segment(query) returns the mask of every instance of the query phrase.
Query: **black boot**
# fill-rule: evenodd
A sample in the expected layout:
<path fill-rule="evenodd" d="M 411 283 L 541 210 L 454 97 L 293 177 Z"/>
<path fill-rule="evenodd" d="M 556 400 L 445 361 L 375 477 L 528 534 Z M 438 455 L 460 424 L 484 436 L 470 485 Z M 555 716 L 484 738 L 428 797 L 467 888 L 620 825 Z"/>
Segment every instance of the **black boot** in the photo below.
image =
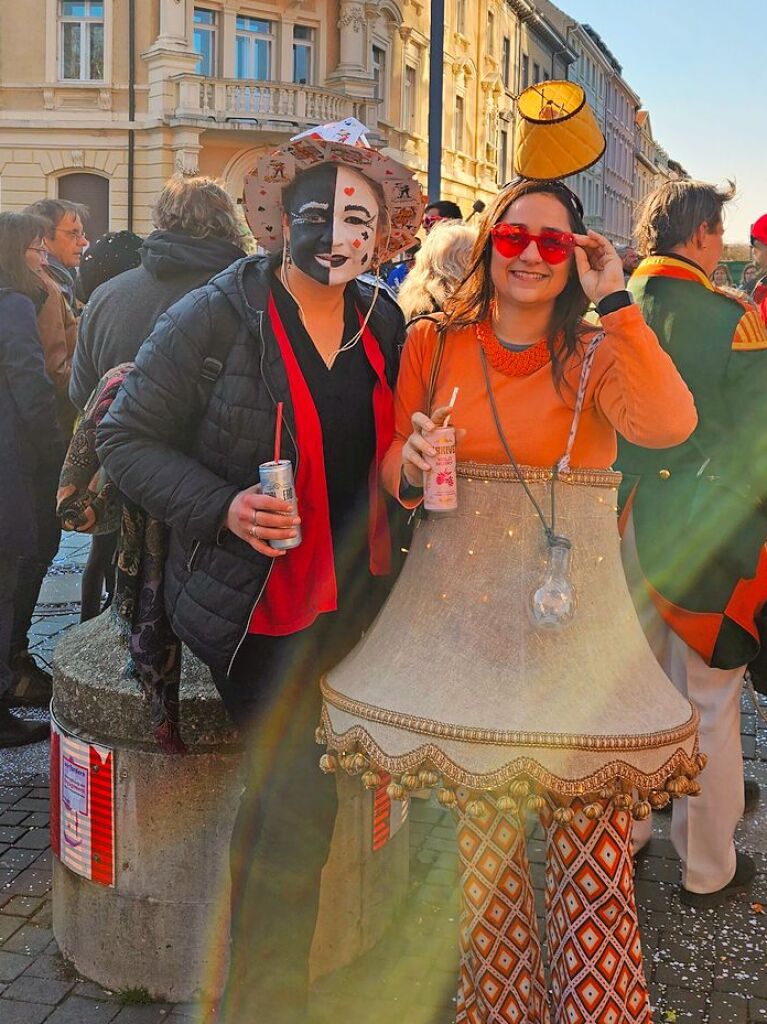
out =
<path fill-rule="evenodd" d="M 26 721 L 13 715 L 5 703 L 0 703 L 0 748 L 6 748 L 25 745 L 47 739 L 49 734 L 49 726 L 47 722 L 34 722 Z"/>
<path fill-rule="evenodd" d="M 8 706 L 48 707 L 52 697 L 52 678 L 50 674 L 42 669 L 28 651 L 23 651 L 11 659 L 12 681 L 7 700 Z"/>

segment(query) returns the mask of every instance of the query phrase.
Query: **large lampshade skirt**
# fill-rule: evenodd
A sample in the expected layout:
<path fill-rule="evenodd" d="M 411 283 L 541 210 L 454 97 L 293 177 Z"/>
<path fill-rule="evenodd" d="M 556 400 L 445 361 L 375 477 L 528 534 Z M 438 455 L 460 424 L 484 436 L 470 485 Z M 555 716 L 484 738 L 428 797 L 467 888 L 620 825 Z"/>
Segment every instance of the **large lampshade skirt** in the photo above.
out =
<path fill-rule="evenodd" d="M 572 580 L 578 597 L 575 619 L 559 632 L 536 630 L 527 608 L 546 564 L 547 547 L 541 523 L 511 467 L 459 464 L 459 512 L 423 520 L 417 526 L 404 570 L 378 618 L 355 650 L 322 680 L 324 703 L 318 739 L 329 747 L 321 766 L 330 772 L 340 765 L 374 788 L 388 772 L 393 797 L 426 786 L 437 786 L 444 803 L 452 803 L 454 787 L 527 799 L 531 807 L 545 797 L 564 807 L 575 796 L 611 797 L 641 818 L 673 796 L 696 793 L 703 759 L 697 750 L 697 713 L 672 685 L 655 660 L 637 620 L 621 566 L 615 504 L 619 475 L 610 472 L 575 470 L 556 484 L 557 532 L 572 541 Z M 541 507 L 549 511 L 549 469 L 522 469 Z"/>

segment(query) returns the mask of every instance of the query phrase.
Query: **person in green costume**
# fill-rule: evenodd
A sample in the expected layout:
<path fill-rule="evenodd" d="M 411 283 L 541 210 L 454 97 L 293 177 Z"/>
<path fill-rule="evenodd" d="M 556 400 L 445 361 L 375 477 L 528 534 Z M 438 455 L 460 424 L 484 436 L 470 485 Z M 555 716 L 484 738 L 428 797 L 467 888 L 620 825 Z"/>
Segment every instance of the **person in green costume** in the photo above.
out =
<path fill-rule="evenodd" d="M 767 406 L 767 333 L 756 309 L 715 288 L 709 279 L 723 250 L 723 210 L 735 191 L 693 181 L 667 181 L 644 201 L 636 231 L 643 259 L 627 285 L 647 321 L 672 359 L 695 398 L 700 423 L 689 440 L 672 449 L 653 451 L 621 443 L 617 466 L 624 474 L 622 505 L 624 563 L 639 615 L 656 656 L 677 687 L 696 705 L 701 715 L 700 746 L 710 761 L 700 778 L 701 798 L 677 801 L 672 818 L 672 839 L 682 862 L 682 902 L 698 907 L 715 906 L 749 885 L 754 875 L 754 861 L 734 848 L 733 836 L 745 802 L 739 720 L 739 700 L 745 667 L 759 651 L 759 635 L 754 618 L 767 599 Z M 649 824 L 639 823 L 634 835 L 636 848 L 649 841 Z M 751 803 L 759 801 L 755 783 L 747 794 Z"/>

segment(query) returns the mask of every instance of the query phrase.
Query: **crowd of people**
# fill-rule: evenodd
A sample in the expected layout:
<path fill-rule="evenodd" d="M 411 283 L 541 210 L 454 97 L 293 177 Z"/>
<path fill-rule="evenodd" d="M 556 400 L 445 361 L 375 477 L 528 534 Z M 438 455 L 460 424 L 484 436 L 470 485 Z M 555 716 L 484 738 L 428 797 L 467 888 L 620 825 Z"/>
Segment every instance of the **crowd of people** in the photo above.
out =
<path fill-rule="evenodd" d="M 565 182 L 516 180 L 472 221 L 450 201 L 402 203 L 417 187 L 410 173 L 379 153 L 339 144 L 331 162 L 296 147 L 281 156 L 280 191 L 247 214 L 257 240 L 262 222 L 281 225 L 266 255 L 245 256 L 238 208 L 218 183 L 203 177 L 174 176 L 157 197 L 147 238 L 119 230 L 87 244 L 87 209 L 63 200 L 41 200 L 20 213 L 0 213 L 0 748 L 35 742 L 48 728 L 10 709 L 50 702 L 52 680 L 27 651 L 30 626 L 41 583 L 58 547 L 60 522 L 94 533 L 82 589 L 82 620 L 98 615 L 115 597 L 117 559 L 128 543 L 145 545 L 155 558 L 153 626 L 128 622 L 142 644 L 184 642 L 209 668 L 231 719 L 246 738 L 249 773 L 232 840 L 232 959 L 219 1017 L 229 1024 L 249 1023 L 296 1024 L 306 1018 L 309 951 L 336 810 L 335 787 L 318 772 L 315 732 L 321 713 L 320 678 L 349 653 L 388 600 L 435 452 L 430 435 L 452 415 L 459 463 L 550 468 L 564 452 L 574 472 L 621 470 L 622 552 L 635 609 L 658 663 L 698 716 L 700 751 L 710 758 L 699 778 L 700 796 L 675 801 L 670 833 L 682 864 L 681 899 L 694 907 L 717 906 L 752 883 L 755 862 L 733 845 L 737 822 L 759 799 L 758 786 L 744 784 L 738 703 L 745 671 L 759 660 L 767 585 L 767 451 L 758 413 L 767 383 L 767 214 L 753 222 L 752 257 L 736 284 L 722 259 L 724 214 L 734 190 L 691 181 L 667 182 L 648 197 L 638 215 L 635 246 L 619 250 L 584 223 L 582 205 Z M 624 932 L 614 942 L 630 979 L 606 985 L 616 1017 L 585 1017 L 582 974 L 576 986 L 570 960 L 597 964 L 582 935 L 546 917 L 555 998 L 549 1010 L 533 903 L 523 884 L 504 934 L 520 928 L 531 945 L 516 964 L 514 942 L 501 943 L 511 977 L 529 982 L 491 1000 L 485 987 L 490 956 L 477 934 L 463 934 L 457 1021 L 475 1024 L 610 1019 L 646 1023 L 651 1017 L 640 947 L 631 870 L 612 891 Z M 625 865 L 650 841 L 650 817 L 637 820 L 607 793 L 573 805 L 569 818 L 542 808 L 551 868 L 563 826 L 580 851 L 576 867 L 593 866 L 600 837 L 609 835 Z M 518 829 L 500 801 L 458 796 L 462 856 L 492 828 Z M 288 460 L 296 470 L 297 507 L 261 487 L 258 466 Z M 142 515 L 143 537 L 125 529 L 125 512 Z M 555 885 L 579 884 L 563 868 Z M 170 699 L 164 708 L 179 742 Z M 143 646 L 147 666 L 160 656 Z M 528 871 L 517 842 L 518 870 Z"/>

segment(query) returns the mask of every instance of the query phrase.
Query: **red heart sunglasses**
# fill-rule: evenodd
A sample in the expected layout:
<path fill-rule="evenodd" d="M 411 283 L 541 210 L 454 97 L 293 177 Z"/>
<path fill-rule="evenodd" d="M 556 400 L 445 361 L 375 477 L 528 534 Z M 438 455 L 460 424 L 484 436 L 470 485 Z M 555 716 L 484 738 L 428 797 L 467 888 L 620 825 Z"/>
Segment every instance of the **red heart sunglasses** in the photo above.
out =
<path fill-rule="evenodd" d="M 498 253 L 505 258 L 515 258 L 527 249 L 531 242 L 535 241 L 541 257 L 547 264 L 554 265 L 564 262 L 571 254 L 576 246 L 573 233 L 547 229 L 535 236 L 522 226 L 504 223 L 494 225 L 491 231 L 493 244 Z"/>

